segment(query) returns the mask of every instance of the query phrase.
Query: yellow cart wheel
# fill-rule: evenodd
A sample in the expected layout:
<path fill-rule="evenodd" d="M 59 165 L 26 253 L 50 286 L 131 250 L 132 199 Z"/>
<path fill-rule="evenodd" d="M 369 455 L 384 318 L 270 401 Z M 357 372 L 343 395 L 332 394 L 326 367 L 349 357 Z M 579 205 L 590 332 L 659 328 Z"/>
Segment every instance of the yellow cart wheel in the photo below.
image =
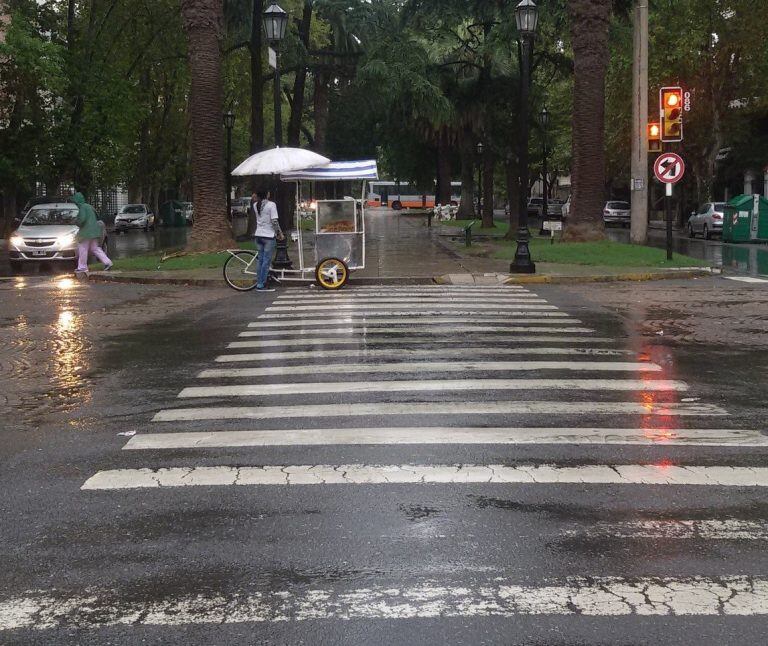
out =
<path fill-rule="evenodd" d="M 317 283 L 327 290 L 337 290 L 343 287 L 347 283 L 349 276 L 349 270 L 346 264 L 342 260 L 335 258 L 327 258 L 318 263 L 316 268 L 315 275 Z"/>

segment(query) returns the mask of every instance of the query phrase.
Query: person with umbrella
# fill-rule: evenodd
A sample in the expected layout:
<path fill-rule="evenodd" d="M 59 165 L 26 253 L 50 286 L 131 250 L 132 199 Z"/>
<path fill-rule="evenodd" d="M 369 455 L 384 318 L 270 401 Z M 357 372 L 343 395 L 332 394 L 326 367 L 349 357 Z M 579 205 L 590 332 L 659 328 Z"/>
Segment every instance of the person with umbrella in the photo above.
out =
<path fill-rule="evenodd" d="M 284 236 L 279 223 L 279 218 L 276 204 L 269 199 L 269 194 L 261 191 L 256 193 L 256 201 L 254 205 L 257 214 L 256 221 L 255 241 L 258 252 L 257 281 L 256 291 L 269 292 L 276 291 L 268 286 L 269 272 L 277 240 L 283 240 Z"/>

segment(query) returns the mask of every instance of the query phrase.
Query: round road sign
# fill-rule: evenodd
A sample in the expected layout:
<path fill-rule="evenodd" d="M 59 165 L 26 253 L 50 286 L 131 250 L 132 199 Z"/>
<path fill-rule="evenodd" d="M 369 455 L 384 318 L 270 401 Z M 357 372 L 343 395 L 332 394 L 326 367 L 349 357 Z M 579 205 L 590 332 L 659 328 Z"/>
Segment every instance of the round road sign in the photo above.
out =
<path fill-rule="evenodd" d="M 678 155 L 674 153 L 664 153 L 658 157 L 654 165 L 654 172 L 657 179 L 662 183 L 673 184 L 679 182 L 682 178 L 685 171 L 685 165 L 683 159 Z"/>

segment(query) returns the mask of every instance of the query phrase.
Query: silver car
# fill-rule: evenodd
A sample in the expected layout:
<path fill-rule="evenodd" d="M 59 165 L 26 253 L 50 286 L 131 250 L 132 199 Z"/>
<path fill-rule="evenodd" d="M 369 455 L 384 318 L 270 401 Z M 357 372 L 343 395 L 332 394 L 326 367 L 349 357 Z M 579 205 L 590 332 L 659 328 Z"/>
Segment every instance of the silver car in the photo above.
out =
<path fill-rule="evenodd" d="M 701 206 L 698 211 L 692 213 L 688 222 L 688 233 L 691 238 L 695 237 L 696 233 L 700 233 L 705 239 L 710 239 L 713 233 L 722 234 L 723 222 L 726 204 L 722 202 L 717 203 L 706 203 Z"/>
<path fill-rule="evenodd" d="M 78 229 L 76 222 L 78 211 L 77 205 L 67 202 L 35 205 L 25 214 L 18 228 L 9 238 L 8 249 L 11 268 L 15 271 L 20 270 L 23 264 L 31 262 L 58 263 L 63 262 L 76 263 L 78 242 L 77 237 Z M 106 226 L 100 221 L 101 232 L 100 244 L 106 251 L 107 245 Z"/>
<path fill-rule="evenodd" d="M 143 204 L 130 204 L 123 207 L 115 217 L 114 228 L 116 233 L 124 232 L 130 229 L 142 229 L 146 231 L 155 229 L 155 217 L 147 205 Z"/>
<path fill-rule="evenodd" d="M 603 220 L 605 224 L 620 224 L 621 226 L 628 227 L 631 222 L 631 208 L 629 202 L 619 201 L 610 201 L 606 203 L 603 212 Z"/>

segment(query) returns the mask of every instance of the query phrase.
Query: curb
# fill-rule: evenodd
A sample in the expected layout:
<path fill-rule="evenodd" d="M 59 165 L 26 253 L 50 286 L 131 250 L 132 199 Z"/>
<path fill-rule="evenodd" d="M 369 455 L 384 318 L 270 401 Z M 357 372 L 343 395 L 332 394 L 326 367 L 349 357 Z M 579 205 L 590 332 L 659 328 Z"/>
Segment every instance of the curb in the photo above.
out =
<path fill-rule="evenodd" d="M 642 272 L 608 275 L 560 276 L 550 275 L 510 276 L 497 282 L 501 285 L 528 284 L 572 284 L 606 282 L 640 282 L 708 277 L 720 274 L 708 269 L 699 269 L 674 272 Z M 449 274 L 435 277 L 435 283 L 447 285 L 454 284 Z"/>
<path fill-rule="evenodd" d="M 153 285 L 170 285 L 200 287 L 220 287 L 227 288 L 226 282 L 221 278 L 166 277 L 127 275 L 122 275 L 115 273 L 92 272 L 89 277 L 91 281 L 101 283 Z M 348 285 L 402 285 L 435 284 L 436 278 L 432 276 L 406 277 L 366 277 L 350 278 Z M 312 281 L 301 282 L 296 280 L 297 285 L 305 284 L 309 285 Z M 292 282 L 286 282 L 285 285 L 291 286 Z"/>
<path fill-rule="evenodd" d="M 448 274 L 435 276 L 399 277 L 366 277 L 350 278 L 348 285 L 423 285 L 427 284 L 472 286 L 493 284 L 500 285 L 525 284 L 565 284 L 627 282 L 642 282 L 681 279 L 689 279 L 720 275 L 711 269 L 695 269 L 672 272 L 638 272 L 625 274 L 569 276 L 545 275 L 515 276 L 500 274 L 496 276 L 496 280 L 488 280 L 488 276 L 477 276 L 483 280 L 478 283 L 474 274 Z M 94 273 L 90 275 L 90 281 L 102 283 L 154 285 L 171 285 L 201 287 L 227 287 L 222 278 L 167 277 L 124 275 L 116 273 Z M 457 281 L 452 277 L 463 277 Z"/>

